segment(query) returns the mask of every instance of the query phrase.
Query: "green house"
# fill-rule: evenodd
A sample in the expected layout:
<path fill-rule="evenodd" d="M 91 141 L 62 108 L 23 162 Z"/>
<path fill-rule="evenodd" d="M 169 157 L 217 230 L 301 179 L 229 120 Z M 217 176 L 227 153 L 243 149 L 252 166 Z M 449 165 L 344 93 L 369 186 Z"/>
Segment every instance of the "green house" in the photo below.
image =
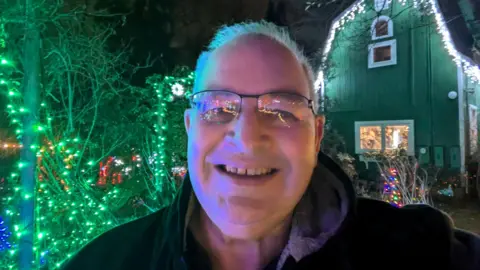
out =
<path fill-rule="evenodd" d="M 472 54 L 473 38 L 461 13 L 460 4 L 454 1 L 439 0 L 358 0 L 334 20 L 324 50 L 323 58 L 325 65 L 319 74 L 317 82 L 320 93 L 326 102 L 325 109 L 334 129 L 344 136 L 348 152 L 354 155 L 368 167 L 368 159 L 364 157 L 365 152 L 404 149 L 410 155 L 416 155 L 420 163 L 463 172 L 467 158 L 477 150 L 478 130 L 477 107 L 480 103 L 480 70 Z"/>

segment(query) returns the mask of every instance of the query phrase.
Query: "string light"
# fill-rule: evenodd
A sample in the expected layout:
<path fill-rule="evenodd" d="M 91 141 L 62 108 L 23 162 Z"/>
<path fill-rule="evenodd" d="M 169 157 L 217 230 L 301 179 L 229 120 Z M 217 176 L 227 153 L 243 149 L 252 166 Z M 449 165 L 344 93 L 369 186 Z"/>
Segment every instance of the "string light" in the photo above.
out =
<path fill-rule="evenodd" d="M 10 249 L 12 247 L 9 241 L 9 239 L 12 233 L 8 230 L 8 228 L 2 218 L 0 216 L 0 254 L 6 250 Z"/>
<path fill-rule="evenodd" d="M 159 124 L 155 125 L 155 130 L 158 135 L 155 141 L 159 150 L 157 154 L 159 161 L 156 166 L 172 168 L 171 164 L 167 164 L 167 156 L 165 151 L 167 148 L 167 137 L 170 123 L 166 120 L 170 118 L 166 115 L 170 111 L 168 108 L 168 104 L 178 99 L 184 100 L 183 105 L 181 106 L 176 106 L 177 111 L 176 116 L 180 113 L 188 106 L 188 102 L 186 100 L 191 94 L 191 90 L 193 86 L 194 78 L 194 73 L 185 68 L 182 68 L 174 73 L 182 75 L 178 76 L 152 77 L 149 81 L 155 90 L 159 101 L 159 106 L 158 115 L 161 120 Z M 158 170 L 158 175 L 156 176 L 164 177 L 167 171 Z"/>
<path fill-rule="evenodd" d="M 399 182 L 397 178 L 397 173 L 396 169 L 392 168 L 391 167 L 388 171 L 389 175 L 387 176 L 384 175 L 385 180 L 384 183 L 384 196 L 383 200 L 397 207 L 401 207 L 403 206 L 402 201 L 402 196 L 401 192 L 398 187 Z"/>
<path fill-rule="evenodd" d="M 423 7 L 429 9 L 428 14 L 433 15 L 437 28 L 437 32 L 441 35 L 444 46 L 447 51 L 451 56 L 455 64 L 459 67 L 461 67 L 465 74 L 474 82 L 480 83 L 480 68 L 468 58 L 457 51 L 454 44 L 447 26 L 447 24 L 436 0 L 398 0 L 399 3 L 404 6 L 409 1 L 413 2 L 413 8 Z M 333 22 L 328 35 L 323 52 L 322 62 L 325 63 L 332 48 L 332 44 L 338 31 L 342 30 L 346 23 L 353 21 L 356 15 L 365 13 L 365 0 L 359 0 L 353 4 L 346 10 L 335 20 Z M 319 90 L 323 98 L 325 83 L 324 72 L 320 69 L 315 84 L 315 88 Z"/>
<path fill-rule="evenodd" d="M 179 83 L 174 83 L 172 86 L 172 93 L 176 96 L 183 96 L 184 94 L 184 89 L 183 85 L 182 85 Z"/>
<path fill-rule="evenodd" d="M 1 148 L 5 149 L 9 149 L 14 148 L 18 149 L 23 147 L 23 145 L 14 143 L 8 143 L 6 142 L 2 144 L 0 141 Z"/>
<path fill-rule="evenodd" d="M 53 135 L 56 119 L 52 115 L 48 99 L 41 103 L 39 123 L 35 126 L 42 143 L 31 147 L 37 152 L 36 185 L 34 194 L 26 194 L 19 184 L 19 170 L 12 172 L 8 180 L 8 195 L 1 198 L 4 208 L 5 220 L 13 227 L 8 256 L 1 256 L 0 264 L 7 269 L 16 269 L 18 247 L 17 243 L 24 230 L 21 226 L 18 204 L 22 200 L 35 199 L 34 241 L 33 248 L 35 256 L 33 264 L 35 269 L 43 267 L 50 269 L 58 269 L 63 261 L 67 259 L 92 239 L 103 232 L 132 219 L 138 216 L 132 215 L 119 219 L 114 211 L 122 206 L 131 193 L 118 187 L 135 168 L 143 168 L 144 164 L 153 165 L 153 175 L 151 179 L 154 189 L 153 207 L 147 206 L 144 198 L 135 198 L 134 203 L 135 207 L 142 206 L 149 211 L 154 211 L 172 198 L 165 198 L 163 202 L 157 195 L 165 195 L 174 196 L 175 187 L 165 180 L 170 176 L 169 168 L 174 165 L 171 159 L 175 152 L 183 152 L 184 148 L 172 147 L 166 143 L 182 138 L 177 133 L 184 132 L 183 128 L 176 131 L 169 130 L 169 126 L 176 126 L 179 119 L 171 120 L 169 115 L 185 109 L 188 95 L 193 84 L 193 73 L 183 68 L 178 75 L 169 77 L 153 76 L 148 85 L 153 85 L 159 100 L 156 115 L 159 120 L 155 126 L 158 135 L 154 141 L 153 154 L 144 158 L 135 153 L 128 162 L 125 158 L 109 156 L 105 159 L 92 157 L 86 159 L 84 150 L 86 142 L 77 136 L 58 137 Z M 21 140 L 23 132 L 22 117 L 28 109 L 22 107 L 23 101 L 19 81 L 11 77 L 13 67 L 11 60 L 4 56 L 0 60 L 1 73 L 0 78 L 0 89 L 9 99 L 7 110 L 12 125 L 15 129 L 17 140 Z M 107 180 L 113 185 L 105 189 L 99 189 L 97 184 L 107 184 Z M 22 168 L 26 164 L 20 160 L 16 169 Z M 0 44 L 5 44 L 5 35 L 1 35 Z M 22 146 L 9 143 L 7 147 L 14 146 Z"/>

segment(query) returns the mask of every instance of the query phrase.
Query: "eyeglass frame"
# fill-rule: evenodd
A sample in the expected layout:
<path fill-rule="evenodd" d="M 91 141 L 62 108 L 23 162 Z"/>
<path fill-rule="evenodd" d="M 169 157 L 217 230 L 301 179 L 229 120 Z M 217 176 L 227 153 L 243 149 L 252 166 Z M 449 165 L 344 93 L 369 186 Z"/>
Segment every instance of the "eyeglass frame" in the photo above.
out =
<path fill-rule="evenodd" d="M 240 97 L 240 107 L 238 113 L 241 113 L 242 108 L 242 104 L 243 98 L 255 98 L 257 101 L 257 111 L 258 109 L 258 101 L 261 96 L 279 94 L 287 94 L 297 96 L 303 98 L 307 101 L 307 105 L 308 107 L 312 112 L 314 116 L 317 116 L 317 113 L 315 113 L 313 100 L 308 98 L 305 96 L 300 94 L 289 92 L 275 91 L 257 95 L 249 94 L 239 94 L 232 91 L 226 90 L 203 90 L 191 94 L 188 99 L 191 107 L 194 107 L 195 103 L 193 100 L 194 96 L 201 93 L 210 92 L 224 92 L 236 95 L 236 96 Z"/>

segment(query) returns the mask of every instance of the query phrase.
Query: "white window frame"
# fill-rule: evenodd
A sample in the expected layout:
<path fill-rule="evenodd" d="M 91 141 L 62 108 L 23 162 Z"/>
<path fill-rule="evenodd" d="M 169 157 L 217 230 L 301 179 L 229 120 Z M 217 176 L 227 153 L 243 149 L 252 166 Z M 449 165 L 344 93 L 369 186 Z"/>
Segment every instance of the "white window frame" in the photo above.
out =
<path fill-rule="evenodd" d="M 390 8 L 390 6 L 391 0 L 373 0 L 374 2 L 374 8 L 376 12 L 379 12 Z"/>
<path fill-rule="evenodd" d="M 382 16 L 384 15 L 377 17 L 373 22 L 371 26 L 371 34 L 372 40 L 377 40 L 386 38 L 393 37 L 393 22 L 391 18 L 387 16 Z M 379 36 L 377 36 L 376 28 L 376 24 L 381 21 L 386 21 L 388 25 L 387 30 L 388 31 L 387 35 Z"/>
<path fill-rule="evenodd" d="M 407 125 L 409 128 L 407 154 L 412 156 L 415 154 L 414 135 L 414 120 L 386 120 L 382 121 L 355 121 L 354 125 L 355 127 L 355 150 L 356 154 L 362 154 L 377 151 L 375 150 L 361 149 L 360 144 L 360 127 L 367 126 L 380 126 L 381 128 L 382 144 L 381 151 L 385 151 L 385 127 L 388 126 L 403 125 Z"/>
<path fill-rule="evenodd" d="M 369 50 L 368 55 L 368 68 L 375 68 L 388 66 L 397 64 L 397 48 L 396 39 L 391 39 L 393 40 L 388 40 L 369 45 L 368 50 Z M 379 47 L 383 47 L 385 46 L 390 46 L 391 48 L 391 59 L 387 61 L 378 62 L 374 62 L 374 49 Z"/>

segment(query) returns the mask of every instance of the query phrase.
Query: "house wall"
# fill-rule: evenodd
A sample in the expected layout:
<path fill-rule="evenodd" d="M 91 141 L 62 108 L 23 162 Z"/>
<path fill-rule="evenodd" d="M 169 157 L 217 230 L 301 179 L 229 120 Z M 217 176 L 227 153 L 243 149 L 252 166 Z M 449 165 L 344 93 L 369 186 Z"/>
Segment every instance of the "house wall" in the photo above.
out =
<path fill-rule="evenodd" d="M 432 17 L 422 16 L 412 7 L 402 7 L 394 1 L 390 9 L 383 12 L 393 19 L 394 27 L 393 37 L 397 42 L 397 65 L 368 69 L 368 44 L 375 43 L 370 36 L 370 25 L 377 16 L 373 9 L 367 6 L 367 12 L 356 16 L 354 20 L 346 24 L 344 29 L 337 32 L 329 58 L 329 67 L 326 77 L 325 95 L 331 102 L 326 116 L 331 119 L 333 128 L 338 130 L 345 138 L 348 152 L 355 154 L 355 138 L 354 121 L 373 121 L 413 119 L 415 123 L 414 139 L 416 152 L 421 147 L 444 146 L 444 165 L 450 168 L 449 156 L 451 151 L 459 150 L 458 100 L 448 99 L 448 92 L 457 90 L 457 68 L 445 49 Z M 430 152 L 429 157 L 433 161 L 433 149 L 429 148 Z"/>

